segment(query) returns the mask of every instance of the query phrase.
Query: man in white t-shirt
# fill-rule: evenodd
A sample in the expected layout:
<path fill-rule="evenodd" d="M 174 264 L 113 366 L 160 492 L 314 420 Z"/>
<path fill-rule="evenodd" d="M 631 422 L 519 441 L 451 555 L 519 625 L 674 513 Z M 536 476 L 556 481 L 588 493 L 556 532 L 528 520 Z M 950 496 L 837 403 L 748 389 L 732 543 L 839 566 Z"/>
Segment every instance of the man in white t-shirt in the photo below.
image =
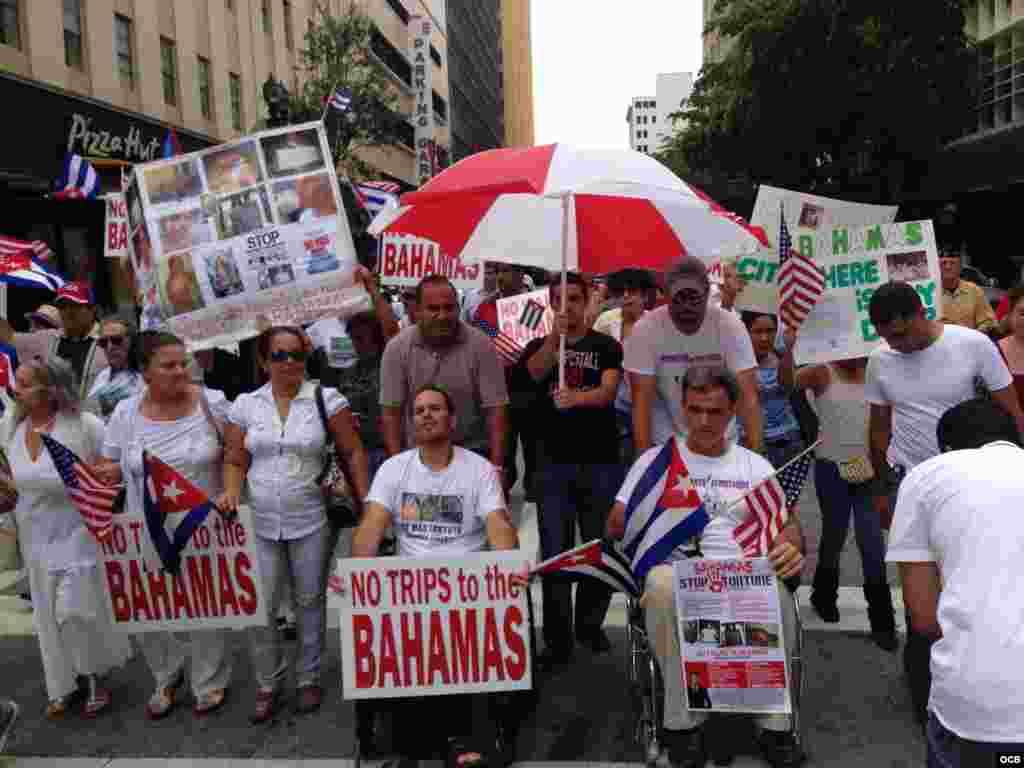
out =
<path fill-rule="evenodd" d="M 945 453 L 917 465 L 902 482 L 891 531 L 887 561 L 899 563 L 904 597 L 915 632 L 934 640 L 930 656 L 932 677 L 927 728 L 928 765 L 951 768 L 998 765 L 998 755 L 1024 755 L 1024 598 L 1019 587 L 1019 568 L 1024 559 L 1024 474 L 1024 457 L 1019 430 L 1012 417 L 993 401 L 977 397 L 953 407 L 940 418 L 936 434 Z"/>
<path fill-rule="evenodd" d="M 651 569 L 646 578 L 643 601 L 647 627 L 664 679 L 664 739 L 673 767 L 696 768 L 706 764 L 702 728 L 706 715 L 687 709 L 682 671 L 671 561 L 691 557 L 724 559 L 744 557 L 733 530 L 745 520 L 744 505 L 731 505 L 775 471 L 767 460 L 729 440 L 726 428 L 735 415 L 741 391 L 734 373 L 721 366 L 713 368 L 691 368 L 683 374 L 681 401 L 691 428 L 684 441 L 677 435 L 675 444 L 682 466 L 675 471 L 687 474 L 711 519 L 698 536 L 674 550 L 666 562 Z M 779 579 L 780 599 L 786 647 L 794 647 L 796 628 L 794 604 L 781 580 L 800 574 L 803 562 L 799 521 L 794 513 L 768 554 Z M 770 715 L 756 718 L 762 732 L 759 743 L 772 766 L 796 766 L 802 758 L 788 716 Z M 625 531 L 625 511 L 636 488 L 652 478 L 644 478 L 662 450 L 660 446 L 647 450 L 633 466 L 618 494 L 608 520 L 608 535 L 621 540 Z M 718 765 L 726 765 L 731 757 L 730 743 L 711 744 L 711 751 Z M 659 503 L 670 506 L 687 502 L 672 499 L 671 473 L 665 481 L 666 489 Z"/>
<path fill-rule="evenodd" d="M 929 319 L 918 292 L 906 282 L 889 282 L 874 292 L 869 305 L 869 318 L 880 336 L 888 343 L 873 350 L 866 371 L 865 396 L 869 406 L 869 452 L 875 474 L 888 488 L 888 497 L 880 498 L 883 516 L 894 507 L 902 474 L 939 453 L 935 430 L 940 416 L 949 408 L 974 397 L 980 384 L 1013 416 L 1019 428 L 1024 426 L 1024 420 L 1008 370 L 992 340 L 978 331 Z M 917 718 L 923 725 L 927 716 L 930 641 L 909 628 L 904 651 L 904 666 Z"/>
<path fill-rule="evenodd" d="M 709 307 L 710 283 L 706 266 L 697 257 L 687 256 L 675 264 L 665 275 L 665 287 L 670 300 L 669 305 L 649 312 L 639 320 L 624 345 L 624 364 L 633 398 L 633 425 L 635 449 L 638 454 L 655 445 L 662 444 L 677 432 L 685 434 L 687 429 L 680 397 L 680 383 L 687 370 L 694 367 L 724 366 L 736 373 L 740 389 L 737 413 L 743 425 L 746 446 L 758 453 L 763 447 L 762 411 L 760 407 L 756 374 L 757 364 L 749 334 L 738 316 L 719 307 Z"/>
<path fill-rule="evenodd" d="M 429 386 L 420 389 L 412 402 L 416 447 L 389 458 L 378 470 L 367 498 L 362 519 L 353 537 L 352 553 L 354 557 L 375 557 L 388 527 L 393 525 L 398 537 L 399 555 L 407 557 L 461 555 L 482 551 L 488 543 L 493 550 L 518 549 L 518 535 L 508 512 L 498 475 L 487 460 L 452 443 L 456 418 L 454 405 L 447 391 Z M 413 699 L 401 702 L 402 716 L 395 719 L 402 724 L 402 753 L 410 758 L 432 756 L 431 745 L 445 737 L 460 745 L 459 764 L 479 761 L 482 757 L 468 746 L 472 742 L 473 698 L 464 695 L 426 696 L 431 712 L 427 718 L 419 708 L 425 700 Z M 430 725 L 442 723 L 442 733 Z"/>

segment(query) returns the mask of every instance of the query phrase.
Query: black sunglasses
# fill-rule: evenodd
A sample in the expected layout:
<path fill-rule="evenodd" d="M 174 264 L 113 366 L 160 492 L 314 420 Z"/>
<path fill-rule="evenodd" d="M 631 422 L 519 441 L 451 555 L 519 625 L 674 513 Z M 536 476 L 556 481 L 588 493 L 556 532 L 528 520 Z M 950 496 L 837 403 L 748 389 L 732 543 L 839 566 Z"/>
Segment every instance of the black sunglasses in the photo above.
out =
<path fill-rule="evenodd" d="M 127 336 L 112 336 L 108 337 L 102 337 L 97 340 L 97 344 L 102 348 L 115 345 L 119 346 L 123 344 L 127 341 Z"/>
<path fill-rule="evenodd" d="M 277 363 L 282 363 L 290 360 L 294 362 L 302 362 L 306 360 L 307 356 L 305 351 L 301 350 L 296 350 L 292 351 L 286 350 L 277 350 L 270 353 L 270 361 Z"/>

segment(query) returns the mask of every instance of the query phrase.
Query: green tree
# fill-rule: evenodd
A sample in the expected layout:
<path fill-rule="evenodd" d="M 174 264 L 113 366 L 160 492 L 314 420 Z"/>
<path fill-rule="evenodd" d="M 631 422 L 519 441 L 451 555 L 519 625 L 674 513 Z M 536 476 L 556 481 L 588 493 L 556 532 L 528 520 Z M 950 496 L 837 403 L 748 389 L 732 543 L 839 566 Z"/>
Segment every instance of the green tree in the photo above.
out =
<path fill-rule="evenodd" d="M 967 0 L 932 0 L 923 4 L 888 0 L 717 0 L 713 19 L 706 31 L 732 41 L 724 58 L 704 66 L 685 114 L 686 126 L 676 132 L 662 153 L 672 164 L 789 187 L 864 200 L 897 201 L 903 192 L 913 190 L 942 145 L 962 135 L 973 110 L 973 52 L 964 29 Z"/>
<path fill-rule="evenodd" d="M 324 3 L 318 1 L 314 7 L 314 20 L 305 33 L 298 69 L 300 90 L 289 98 L 292 123 L 320 119 L 327 99 L 339 87 L 351 91 L 351 106 L 344 115 L 333 109 L 327 112 L 326 128 L 336 166 L 340 172 L 354 179 L 366 179 L 375 172 L 359 155 L 360 148 L 397 144 L 403 119 L 398 113 L 398 94 L 394 82 L 371 53 L 373 37 L 377 33 L 374 23 L 354 1 L 350 2 L 340 16 L 332 15 Z"/>

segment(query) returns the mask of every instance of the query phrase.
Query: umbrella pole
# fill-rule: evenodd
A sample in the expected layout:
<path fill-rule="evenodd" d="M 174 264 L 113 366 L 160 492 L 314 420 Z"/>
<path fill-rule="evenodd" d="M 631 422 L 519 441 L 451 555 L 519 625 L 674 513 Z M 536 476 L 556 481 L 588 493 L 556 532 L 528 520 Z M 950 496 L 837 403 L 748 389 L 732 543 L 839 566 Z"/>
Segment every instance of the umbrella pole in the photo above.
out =
<path fill-rule="evenodd" d="M 571 201 L 571 192 L 562 195 L 562 211 L 563 215 L 562 226 L 561 255 L 562 262 L 561 277 L 561 313 L 565 314 L 567 305 L 567 274 L 568 252 L 569 216 Z M 559 390 L 565 389 L 565 360 L 566 336 L 561 334 L 559 342 Z"/>

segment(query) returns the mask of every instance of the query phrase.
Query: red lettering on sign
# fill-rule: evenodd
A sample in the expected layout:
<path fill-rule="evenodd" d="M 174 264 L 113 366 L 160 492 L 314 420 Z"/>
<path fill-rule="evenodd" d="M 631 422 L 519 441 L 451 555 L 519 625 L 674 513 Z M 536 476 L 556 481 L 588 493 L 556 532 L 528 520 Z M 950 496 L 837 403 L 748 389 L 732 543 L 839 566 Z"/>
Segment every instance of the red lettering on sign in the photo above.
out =
<path fill-rule="evenodd" d="M 455 610 L 449 614 L 449 633 L 453 655 L 452 668 L 454 682 L 471 682 L 476 683 L 480 681 L 479 658 L 479 645 L 476 618 L 477 614 L 476 609 L 470 608 L 462 612 Z"/>
<path fill-rule="evenodd" d="M 216 617 L 220 615 L 217 603 L 217 586 L 212 571 L 212 566 L 209 556 L 194 557 L 187 557 L 187 566 L 195 611 L 201 617 Z"/>
<path fill-rule="evenodd" d="M 421 245 L 413 245 L 410 250 L 410 265 L 409 263 L 410 276 L 417 276 L 422 273 L 423 263 L 423 255 L 424 247 Z"/>
<path fill-rule="evenodd" d="M 398 261 L 396 269 L 396 273 L 404 276 L 408 275 L 409 267 L 409 263 L 408 246 L 403 244 L 399 249 Z"/>
<path fill-rule="evenodd" d="M 449 583 L 449 571 L 447 567 L 442 567 L 439 572 L 439 586 L 440 584 L 439 600 L 444 603 L 450 602 L 452 593 L 451 587 Z"/>
<path fill-rule="evenodd" d="M 132 559 L 129 563 L 129 576 L 133 619 L 138 622 L 140 611 L 148 622 L 152 620 L 152 614 L 149 606 L 144 584 L 138 562 Z"/>
<path fill-rule="evenodd" d="M 412 685 L 412 662 L 415 661 L 417 670 L 416 679 L 416 685 L 423 685 L 425 676 L 424 657 L 424 648 L 421 615 L 417 613 L 411 615 L 404 613 L 400 616 L 403 665 L 403 679 L 406 686 Z"/>
<path fill-rule="evenodd" d="M 193 608 L 188 596 L 186 588 L 182 578 L 177 575 L 172 575 L 172 590 L 173 596 L 175 617 L 180 619 L 182 614 L 182 609 L 184 609 L 185 615 L 190 619 L 194 617 Z"/>
<path fill-rule="evenodd" d="M 392 275 L 396 274 L 396 262 L 397 248 L 395 244 L 389 242 L 384 244 L 383 249 L 383 275 Z"/>
<path fill-rule="evenodd" d="M 241 594 L 238 599 L 238 605 L 243 613 L 250 616 L 256 613 L 258 605 L 258 599 L 254 582 L 249 573 L 252 567 L 251 561 L 247 552 L 242 551 L 236 554 L 235 561 L 235 573 Z M 244 535 L 244 529 L 241 529 Z"/>
<path fill-rule="evenodd" d="M 221 552 L 217 557 L 218 570 L 220 590 L 220 602 L 223 615 L 227 616 L 229 605 L 235 616 L 239 616 L 239 608 L 229 564 L 225 553 Z"/>
<path fill-rule="evenodd" d="M 385 688 L 385 678 L 390 675 L 396 687 L 401 687 L 394 634 L 391 618 L 389 614 L 382 614 L 380 628 L 381 635 L 379 657 L 379 669 L 378 684 L 380 688 Z"/>
<path fill-rule="evenodd" d="M 490 678 L 490 670 L 494 670 L 499 681 L 503 681 L 505 676 L 502 660 L 501 646 L 499 640 L 495 611 L 493 607 L 488 607 L 485 612 L 484 633 L 484 660 L 483 679 L 486 683 Z"/>
<path fill-rule="evenodd" d="M 435 610 L 430 613 L 430 642 L 427 676 L 428 684 L 433 685 L 435 672 L 439 672 L 443 684 L 447 685 L 451 682 L 442 621 L 439 611 Z"/>
<path fill-rule="evenodd" d="M 521 680 L 525 673 L 527 660 L 525 644 L 519 628 L 523 626 L 523 615 L 518 605 L 511 605 L 506 608 L 503 624 L 503 632 L 505 644 L 512 654 L 505 656 L 505 665 L 508 676 L 511 680 Z"/>
<path fill-rule="evenodd" d="M 125 591 L 124 575 L 120 563 L 115 561 L 107 561 L 105 565 L 108 588 L 111 599 L 115 620 L 119 622 L 128 621 L 131 617 L 131 610 L 129 601 Z"/>
<path fill-rule="evenodd" d="M 151 571 L 147 573 L 149 590 L 154 615 L 154 619 L 159 620 L 163 617 L 170 619 L 172 614 L 170 596 L 168 593 L 163 571 L 158 574 Z"/>
<path fill-rule="evenodd" d="M 354 614 L 352 618 L 352 632 L 354 643 L 354 651 L 356 688 L 372 688 L 376 679 L 375 668 L 375 659 L 373 651 L 373 623 L 371 617 L 363 614 Z"/>
<path fill-rule="evenodd" d="M 424 276 L 437 273 L 437 266 L 435 256 L 435 250 L 432 245 L 428 251 L 426 257 L 424 271 Z"/>

